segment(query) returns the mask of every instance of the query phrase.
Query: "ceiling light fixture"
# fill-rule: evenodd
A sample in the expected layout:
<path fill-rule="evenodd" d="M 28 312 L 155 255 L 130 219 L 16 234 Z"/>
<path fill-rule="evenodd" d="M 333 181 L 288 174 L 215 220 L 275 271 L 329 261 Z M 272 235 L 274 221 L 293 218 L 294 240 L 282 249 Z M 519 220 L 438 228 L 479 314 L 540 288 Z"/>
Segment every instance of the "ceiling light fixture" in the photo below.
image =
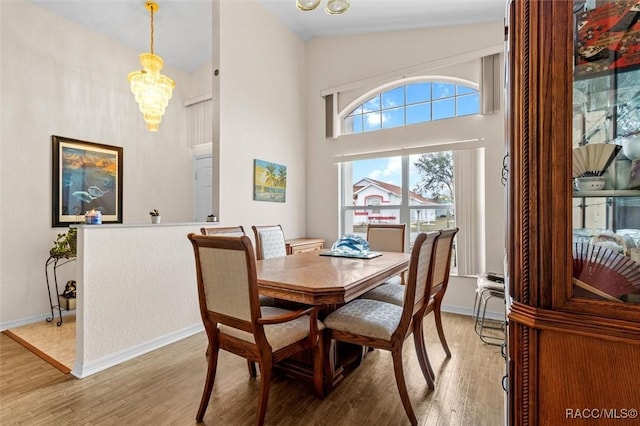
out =
<path fill-rule="evenodd" d="M 326 12 L 330 14 L 342 14 L 348 11 L 350 5 L 348 0 L 328 0 L 325 9 Z M 322 0 L 296 0 L 296 4 L 298 8 L 303 11 L 311 11 L 317 8 L 321 1 Z"/>
<path fill-rule="evenodd" d="M 157 132 L 166 107 L 172 96 L 172 91 L 175 86 L 174 81 L 170 78 L 159 73 L 163 66 L 163 59 L 159 56 L 154 54 L 154 22 L 153 17 L 159 6 L 154 1 L 146 1 L 145 6 L 150 12 L 151 22 L 150 53 L 142 53 L 139 58 L 144 69 L 129 73 L 128 78 L 131 89 L 139 106 L 140 111 L 142 112 L 149 131 Z"/>

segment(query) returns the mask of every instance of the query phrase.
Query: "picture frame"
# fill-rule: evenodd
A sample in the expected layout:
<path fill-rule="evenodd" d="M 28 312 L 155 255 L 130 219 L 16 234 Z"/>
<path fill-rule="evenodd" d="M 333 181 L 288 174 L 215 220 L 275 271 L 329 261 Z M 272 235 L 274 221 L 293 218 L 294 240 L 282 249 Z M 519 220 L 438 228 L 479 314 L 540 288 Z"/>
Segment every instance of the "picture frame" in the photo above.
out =
<path fill-rule="evenodd" d="M 123 199 L 122 195 L 123 181 L 123 148 L 104 144 L 84 141 L 60 136 L 52 135 L 52 227 L 66 227 L 70 224 L 81 223 L 86 212 L 96 210 L 102 212 L 102 223 L 122 223 Z"/>
<path fill-rule="evenodd" d="M 256 201 L 279 202 L 283 203 L 286 202 L 286 190 L 287 166 L 261 160 L 254 159 L 254 194 L 253 199 Z"/>

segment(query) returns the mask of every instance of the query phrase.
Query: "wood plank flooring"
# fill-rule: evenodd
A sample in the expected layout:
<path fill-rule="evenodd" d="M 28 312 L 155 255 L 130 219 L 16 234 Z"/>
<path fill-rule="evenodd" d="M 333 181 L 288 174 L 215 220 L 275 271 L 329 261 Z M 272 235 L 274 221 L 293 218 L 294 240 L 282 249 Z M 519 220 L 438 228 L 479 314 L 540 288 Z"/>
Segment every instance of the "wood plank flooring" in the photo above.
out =
<path fill-rule="evenodd" d="M 0 423 L 4 425 L 193 425 L 206 373 L 206 336 L 201 333 L 81 380 L 59 371 L 5 335 L 0 335 Z M 495 426 L 503 424 L 503 391 L 501 386 L 504 364 L 499 347 L 483 345 L 473 330 L 473 320 L 468 317 L 443 313 L 444 328 L 453 355 L 451 359 L 446 358 L 437 337 L 431 316 L 426 319 L 425 334 L 430 358 L 437 376 L 435 391 L 429 390 L 420 372 L 411 338 L 407 340 L 404 349 L 405 378 L 420 425 L 480 425 Z M 277 373 L 273 376 L 266 425 L 409 425 L 395 383 L 390 353 L 378 350 L 369 353 L 360 366 L 323 400 L 315 398 L 310 384 L 301 383 Z M 232 425 L 254 425 L 260 378 L 252 379 L 248 376 L 244 359 L 221 351 L 215 386 L 205 418 L 205 424 Z"/>

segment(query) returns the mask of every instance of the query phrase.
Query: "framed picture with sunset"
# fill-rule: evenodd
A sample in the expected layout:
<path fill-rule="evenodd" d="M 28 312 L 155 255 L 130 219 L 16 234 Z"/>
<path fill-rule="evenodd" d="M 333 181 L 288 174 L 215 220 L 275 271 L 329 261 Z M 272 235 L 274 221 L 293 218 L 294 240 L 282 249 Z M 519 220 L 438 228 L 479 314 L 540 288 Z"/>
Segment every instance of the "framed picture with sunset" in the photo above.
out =
<path fill-rule="evenodd" d="M 102 215 L 102 223 L 122 223 L 123 148 L 119 147 L 67 138 L 53 135 L 52 140 L 52 227 L 64 227 L 74 223 L 81 223 L 87 211 L 100 211 Z"/>

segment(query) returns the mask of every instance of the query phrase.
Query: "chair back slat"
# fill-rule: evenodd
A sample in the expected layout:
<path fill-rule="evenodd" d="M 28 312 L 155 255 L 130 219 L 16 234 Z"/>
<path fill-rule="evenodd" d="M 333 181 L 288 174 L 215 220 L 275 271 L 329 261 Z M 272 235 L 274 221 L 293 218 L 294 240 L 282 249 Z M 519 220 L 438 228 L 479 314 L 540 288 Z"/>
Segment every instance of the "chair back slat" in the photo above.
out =
<path fill-rule="evenodd" d="M 431 279 L 433 272 L 433 260 L 434 248 L 441 232 L 431 232 L 429 233 L 421 233 L 416 237 L 412 251 L 409 270 L 409 274 L 404 295 L 403 312 L 403 321 L 406 320 L 410 322 L 410 318 L 418 311 L 422 309 L 426 306 L 427 300 L 426 296 L 430 290 Z"/>
<path fill-rule="evenodd" d="M 371 250 L 376 251 L 399 252 L 404 252 L 405 241 L 406 224 L 369 224 L 367 228 L 367 240 Z"/>
<path fill-rule="evenodd" d="M 231 236 L 238 237 L 246 235 L 243 227 L 239 225 L 238 226 L 226 227 L 214 227 L 206 228 L 202 227 L 200 230 L 202 235 L 225 236 Z"/>
<path fill-rule="evenodd" d="M 244 323 L 243 329 L 251 329 L 252 312 L 257 311 L 254 315 L 259 316 L 259 306 L 256 281 L 255 262 L 251 240 L 245 236 L 238 237 L 218 236 L 204 236 L 189 234 L 188 238 L 193 244 L 196 260 L 199 300 L 203 319 L 213 314 L 219 323 L 230 323 L 226 319 L 230 319 L 232 326 L 237 326 L 237 322 L 231 319 L 237 319 Z"/>
<path fill-rule="evenodd" d="M 452 251 L 454 238 L 459 229 L 457 228 L 442 230 L 441 234 L 436 244 L 434 262 L 433 282 L 430 291 L 431 296 L 435 296 L 439 292 L 444 292 L 449 279 Z"/>
<path fill-rule="evenodd" d="M 246 259 L 243 251 L 212 248 L 200 248 L 200 255 L 205 296 L 208 310 L 247 321 L 251 321 L 251 313 Z"/>
<path fill-rule="evenodd" d="M 286 256 L 286 243 L 283 230 L 280 224 L 273 226 L 252 226 L 256 243 L 256 258 L 260 260 Z"/>

